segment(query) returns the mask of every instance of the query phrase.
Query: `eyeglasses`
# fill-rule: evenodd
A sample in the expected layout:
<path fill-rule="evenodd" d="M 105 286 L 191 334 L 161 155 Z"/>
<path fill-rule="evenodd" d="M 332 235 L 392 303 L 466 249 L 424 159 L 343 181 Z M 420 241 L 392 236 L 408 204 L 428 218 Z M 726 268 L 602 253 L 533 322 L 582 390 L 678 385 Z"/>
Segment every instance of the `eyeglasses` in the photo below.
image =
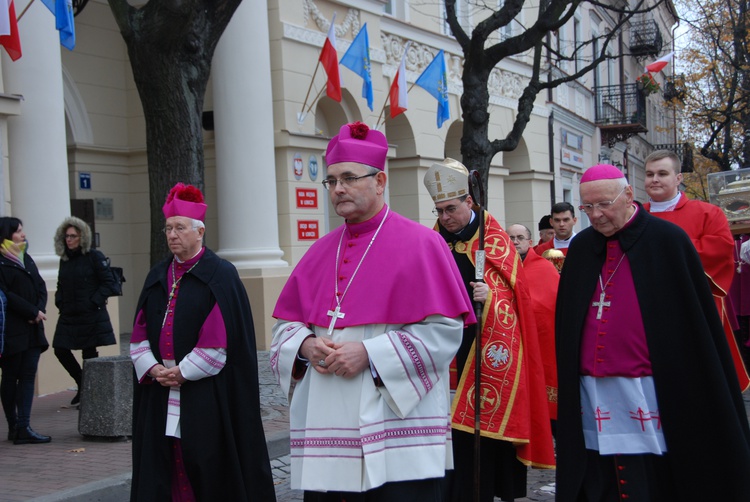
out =
<path fill-rule="evenodd" d="M 509 239 L 512 241 L 516 241 L 522 242 L 525 240 L 527 240 L 527 237 L 521 235 L 517 236 L 513 236 L 509 235 Z"/>
<path fill-rule="evenodd" d="M 361 176 L 349 176 L 339 179 L 334 178 L 323 180 L 322 183 L 325 189 L 328 190 L 335 189 L 337 185 L 339 185 L 345 188 L 353 186 L 359 179 L 375 176 L 379 173 L 375 172 L 377 173 L 373 173 Z"/>
<path fill-rule="evenodd" d="M 593 204 L 583 204 L 578 206 L 579 210 L 587 214 L 591 213 L 596 209 L 601 211 L 605 211 L 611 208 L 617 200 L 627 187 L 623 187 L 623 188 L 614 200 L 608 201 L 604 201 Z"/>
<path fill-rule="evenodd" d="M 189 230 L 191 229 L 195 229 L 197 227 L 188 227 L 181 225 L 179 225 L 175 227 L 168 226 L 162 229 L 163 232 L 167 235 L 168 235 L 174 231 L 178 234 L 183 234 Z"/>
<path fill-rule="evenodd" d="M 461 205 L 452 205 L 454 206 L 450 206 L 443 208 L 434 208 L 433 207 L 432 212 L 435 216 L 440 217 L 444 214 L 450 215 L 449 216 L 454 214 L 460 206 Z"/>
<path fill-rule="evenodd" d="M 66 241 L 68 239 L 72 240 L 73 239 L 79 238 L 79 235 L 75 234 L 66 234 L 65 237 Z"/>

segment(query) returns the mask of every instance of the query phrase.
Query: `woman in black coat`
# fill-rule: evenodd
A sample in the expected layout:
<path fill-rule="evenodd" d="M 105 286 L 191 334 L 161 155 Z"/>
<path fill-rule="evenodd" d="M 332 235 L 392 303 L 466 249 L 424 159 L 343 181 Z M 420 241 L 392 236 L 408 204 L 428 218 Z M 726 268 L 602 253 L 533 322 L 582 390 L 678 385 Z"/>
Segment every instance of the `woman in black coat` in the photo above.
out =
<path fill-rule="evenodd" d="M 0 217 L 0 287 L 7 297 L 5 328 L 5 340 L 0 365 L 2 376 L 0 383 L 0 398 L 9 427 L 8 440 L 13 440 L 14 444 L 47 443 L 51 438 L 33 431 L 29 425 L 38 363 L 41 353 L 49 347 L 44 333 L 43 322 L 46 318 L 47 287 L 32 258 L 26 253 L 27 243 L 21 220 L 11 217 Z"/>
<path fill-rule="evenodd" d="M 114 282 L 105 257 L 101 252 L 92 248 L 92 235 L 89 225 L 81 219 L 74 217 L 69 217 L 64 220 L 55 233 L 54 241 L 55 251 L 60 257 L 57 290 L 55 294 L 55 304 L 59 310 L 59 317 L 53 341 L 54 353 L 62 365 L 78 385 L 78 392 L 70 403 L 77 406 L 80 401 L 80 391 L 82 380 L 82 369 L 71 350 L 82 350 L 82 359 L 98 358 L 97 346 L 114 345 L 116 341 L 108 312 L 106 308 L 107 299 L 113 292 Z"/>

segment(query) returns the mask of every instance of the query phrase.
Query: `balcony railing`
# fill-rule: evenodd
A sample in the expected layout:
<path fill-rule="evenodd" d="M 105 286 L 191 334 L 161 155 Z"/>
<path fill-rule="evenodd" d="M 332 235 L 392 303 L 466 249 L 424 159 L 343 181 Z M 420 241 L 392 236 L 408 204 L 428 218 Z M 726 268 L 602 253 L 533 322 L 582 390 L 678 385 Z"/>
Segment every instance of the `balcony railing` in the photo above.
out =
<path fill-rule="evenodd" d="M 602 144 L 607 144 L 611 146 L 620 141 L 624 141 L 636 134 L 648 131 L 646 124 L 646 104 L 645 95 L 636 83 L 604 86 L 594 88 L 596 100 L 595 121 L 601 132 Z"/>
<path fill-rule="evenodd" d="M 692 144 L 686 143 L 678 143 L 676 144 L 666 144 L 654 145 L 654 150 L 667 150 L 675 152 L 681 158 L 681 173 L 690 173 L 694 171 L 693 154 Z"/>
<path fill-rule="evenodd" d="M 645 20 L 632 23 L 630 33 L 630 51 L 633 56 L 657 56 L 661 51 L 663 43 L 662 35 L 658 25 L 655 20 Z"/>
<path fill-rule="evenodd" d="M 676 76 L 670 76 L 666 77 L 663 88 L 663 99 L 668 102 L 674 99 L 684 102 L 686 90 L 685 87 L 685 80 L 684 75 L 680 75 Z"/>

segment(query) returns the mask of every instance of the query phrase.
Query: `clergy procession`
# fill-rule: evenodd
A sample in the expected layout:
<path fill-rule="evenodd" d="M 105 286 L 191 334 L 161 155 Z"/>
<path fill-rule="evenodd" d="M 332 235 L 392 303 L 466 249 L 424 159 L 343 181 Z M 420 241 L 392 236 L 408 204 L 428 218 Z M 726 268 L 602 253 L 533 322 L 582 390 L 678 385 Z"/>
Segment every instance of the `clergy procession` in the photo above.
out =
<path fill-rule="evenodd" d="M 734 270 L 727 251 L 733 244 L 726 218 L 716 206 L 687 199 L 680 191 L 679 158 L 659 151 L 647 159 L 647 204 L 635 202 L 632 188 L 617 166 L 602 164 L 588 168 L 580 179 L 580 210 L 591 224 L 577 233 L 575 210 L 569 203 L 553 204 L 548 222 L 555 236 L 536 247 L 530 228 L 514 223 L 506 231 L 484 207 L 483 192 L 465 165 L 451 158 L 432 164 L 422 179 L 437 218 L 432 229 L 397 214 L 386 202 L 388 141 L 382 133 L 358 122 L 343 125 L 327 146 L 324 186 L 343 225 L 314 242 L 286 281 L 275 306 L 270 368 L 289 404 L 290 485 L 307 502 L 480 502 L 527 500 L 529 469 L 555 470 L 554 498 L 562 502 L 747 500 L 750 495 L 750 431 L 742 396 L 749 382 L 730 324 L 726 299 Z M 132 500 L 276 500 L 261 416 L 257 354 L 249 301 L 235 268 L 203 245 L 206 205 L 200 189 L 177 183 L 164 203 L 165 234 L 172 256 L 153 267 L 140 294 L 130 346 L 135 373 Z M 563 258 L 543 258 L 558 248 Z"/>
<path fill-rule="evenodd" d="M 665 1 L 520 2 L 472 0 L 266 0 L 256 1 L 0 0 L 0 224 L 0 400 L 7 423 L 7 442 L 0 443 L 0 501 L 278 502 L 750 502 L 750 166 L 748 102 L 747 65 L 736 65 L 748 49 L 718 32 L 747 35 L 747 5 Z"/>

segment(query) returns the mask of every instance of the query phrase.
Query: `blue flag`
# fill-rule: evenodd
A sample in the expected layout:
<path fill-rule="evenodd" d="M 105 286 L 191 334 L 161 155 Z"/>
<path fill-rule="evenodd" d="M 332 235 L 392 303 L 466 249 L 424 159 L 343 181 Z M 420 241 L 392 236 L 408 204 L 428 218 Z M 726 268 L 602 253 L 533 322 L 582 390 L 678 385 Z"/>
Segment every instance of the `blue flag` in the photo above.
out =
<path fill-rule="evenodd" d="M 439 129 L 445 120 L 450 119 L 450 110 L 448 101 L 447 84 L 447 75 L 444 55 L 444 51 L 440 50 L 431 63 L 427 67 L 419 77 L 415 83 L 424 89 L 437 99 L 438 103 L 437 114 L 437 125 Z"/>
<path fill-rule="evenodd" d="M 61 45 L 72 51 L 75 46 L 75 36 L 74 17 L 72 4 L 72 0 L 42 0 L 43 4 L 52 12 L 56 19 L 55 26 L 59 32 Z"/>
<path fill-rule="evenodd" d="M 340 61 L 340 64 L 350 69 L 363 79 L 362 96 L 367 99 L 367 104 L 371 111 L 373 110 L 373 91 L 371 73 L 371 68 L 369 50 L 369 40 L 365 23 Z"/>

